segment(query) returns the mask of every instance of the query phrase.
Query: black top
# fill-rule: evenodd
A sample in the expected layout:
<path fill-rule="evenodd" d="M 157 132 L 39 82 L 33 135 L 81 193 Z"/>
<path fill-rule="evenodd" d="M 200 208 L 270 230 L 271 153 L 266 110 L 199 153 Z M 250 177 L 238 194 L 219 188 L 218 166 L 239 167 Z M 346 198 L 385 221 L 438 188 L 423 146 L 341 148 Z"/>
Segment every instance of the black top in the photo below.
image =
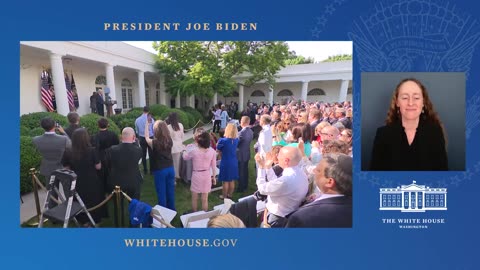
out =
<path fill-rule="evenodd" d="M 114 145 L 118 145 L 120 143 L 119 141 L 119 137 L 115 132 L 108 130 L 100 130 L 95 136 L 93 140 L 93 143 L 96 148 L 98 152 L 98 155 L 100 160 L 104 160 L 105 154 L 105 150 L 109 148 Z"/>
<path fill-rule="evenodd" d="M 62 159 L 62 164 L 65 166 L 69 166 L 77 175 L 76 190 L 85 204 L 87 208 L 90 208 L 97 205 L 103 201 L 104 197 L 104 188 L 102 183 L 97 179 L 97 171 L 95 167 L 96 164 L 100 163 L 95 150 L 92 146 L 84 154 L 80 159 L 74 159 L 71 150 L 66 151 Z M 93 217 L 97 222 L 104 214 L 104 208 L 91 212 Z M 82 218 L 81 222 L 86 222 L 87 218 Z"/>
<path fill-rule="evenodd" d="M 71 138 L 73 133 L 76 129 L 80 128 L 80 126 L 76 124 L 72 124 L 70 125 L 69 126 L 69 127 L 65 129 L 65 133 L 67 134 L 69 138 Z"/>
<path fill-rule="evenodd" d="M 152 157 L 150 157 L 152 160 L 151 167 L 152 165 L 151 171 L 161 170 L 169 167 L 173 167 L 173 160 L 171 152 L 171 147 L 165 150 L 161 150 L 156 148 L 155 143 L 155 138 L 152 143 L 153 149 L 152 153 Z"/>
<path fill-rule="evenodd" d="M 142 157 L 142 150 L 136 143 L 120 143 L 120 144 L 111 146 L 110 148 L 106 150 L 106 165 L 109 171 L 109 178 L 107 191 L 111 191 L 116 185 L 120 186 L 122 190 L 135 190 L 139 191 L 142 182 L 142 178 L 138 164 Z M 126 193 L 130 195 L 136 192 Z"/>
<path fill-rule="evenodd" d="M 420 120 L 414 139 L 409 146 L 407 137 L 403 127 L 400 122 L 378 128 L 375 138 L 370 166 L 370 170 L 377 171 L 448 171 L 448 162 L 445 143 L 442 128 L 438 125 Z"/>

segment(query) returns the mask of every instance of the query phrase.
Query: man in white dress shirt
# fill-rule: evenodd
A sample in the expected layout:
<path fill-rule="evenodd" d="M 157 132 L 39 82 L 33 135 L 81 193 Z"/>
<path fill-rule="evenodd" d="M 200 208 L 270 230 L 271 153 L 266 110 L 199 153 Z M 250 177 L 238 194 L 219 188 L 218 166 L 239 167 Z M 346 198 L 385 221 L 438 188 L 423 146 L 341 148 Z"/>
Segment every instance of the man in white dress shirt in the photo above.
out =
<path fill-rule="evenodd" d="M 267 219 L 268 225 L 272 227 L 284 227 L 287 221 L 287 216 L 298 209 L 306 197 L 308 190 L 308 180 L 307 176 L 299 164 L 302 158 L 301 153 L 298 148 L 286 146 L 281 149 L 278 155 L 278 165 L 284 169 L 281 176 L 277 177 L 272 167 L 273 161 L 273 157 L 271 153 L 264 158 L 258 153 L 255 158 L 258 164 L 257 181 L 258 192 L 267 196 L 266 208 L 268 212 Z"/>
<path fill-rule="evenodd" d="M 261 116 L 260 121 L 259 123 L 262 128 L 262 129 L 259 134 L 258 141 L 258 153 L 264 157 L 265 157 L 266 153 L 270 152 L 273 143 L 272 134 L 271 127 L 270 129 L 271 117 L 267 114 L 265 114 Z"/>

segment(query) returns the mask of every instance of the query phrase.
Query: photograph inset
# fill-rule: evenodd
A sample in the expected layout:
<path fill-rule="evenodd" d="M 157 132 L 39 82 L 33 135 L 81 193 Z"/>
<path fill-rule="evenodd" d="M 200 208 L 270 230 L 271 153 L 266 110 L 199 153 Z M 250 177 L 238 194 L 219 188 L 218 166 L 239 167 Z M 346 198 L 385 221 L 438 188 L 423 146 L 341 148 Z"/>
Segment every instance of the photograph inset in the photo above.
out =
<path fill-rule="evenodd" d="M 465 105 L 465 78 L 464 73 L 455 73 L 362 73 L 362 170 L 369 171 L 460 171 L 465 170 Z"/>
<path fill-rule="evenodd" d="M 20 46 L 20 153 L 21 227 L 144 227 L 167 228 L 220 227 L 239 228 L 352 227 L 352 139 L 353 135 L 352 72 L 352 42 L 217 41 L 195 42 L 172 41 L 144 42 L 21 41 Z M 333 210 L 336 215 L 324 215 Z"/>

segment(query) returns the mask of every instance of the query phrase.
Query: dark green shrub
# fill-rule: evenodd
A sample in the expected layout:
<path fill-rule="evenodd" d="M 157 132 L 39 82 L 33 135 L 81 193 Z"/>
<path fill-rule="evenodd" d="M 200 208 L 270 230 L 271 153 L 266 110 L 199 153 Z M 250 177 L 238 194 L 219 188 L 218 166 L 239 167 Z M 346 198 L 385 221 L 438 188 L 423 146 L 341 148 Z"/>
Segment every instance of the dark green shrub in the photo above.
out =
<path fill-rule="evenodd" d="M 126 116 L 128 118 L 137 118 L 141 115 L 143 114 L 143 108 L 137 107 L 135 108 L 133 108 L 125 114 L 123 115 Z"/>
<path fill-rule="evenodd" d="M 40 120 L 46 117 L 50 117 L 55 121 L 59 122 L 63 127 L 67 126 L 68 122 L 66 116 L 61 115 L 57 113 L 47 112 L 35 112 L 37 113 L 33 113 L 22 115 L 20 118 L 20 126 L 26 127 L 28 129 L 32 129 L 40 127 Z"/>
<path fill-rule="evenodd" d="M 25 126 L 20 126 L 20 136 L 30 136 L 30 129 Z"/>
<path fill-rule="evenodd" d="M 185 106 L 187 107 L 182 107 L 182 110 L 193 115 L 197 120 L 202 118 L 202 116 L 201 112 L 196 109 L 192 108 L 193 107 Z"/>
<path fill-rule="evenodd" d="M 32 137 L 26 136 L 21 136 L 20 139 L 20 190 L 21 194 L 23 194 L 32 191 L 32 179 L 30 173 L 30 169 L 33 168 L 39 169 L 41 160 L 41 156 L 37 151 L 35 146 L 33 145 L 33 141 Z"/>
<path fill-rule="evenodd" d="M 241 118 L 241 112 L 237 111 L 234 116 L 234 119 L 236 119 L 240 120 Z"/>
<path fill-rule="evenodd" d="M 39 127 L 36 128 L 32 129 L 31 129 L 27 136 L 29 136 L 33 138 L 33 137 L 42 135 L 46 132 L 45 131 L 43 128 Z"/>
<path fill-rule="evenodd" d="M 158 120 L 158 116 L 159 117 L 164 114 L 164 112 L 170 109 L 170 108 L 164 105 L 161 105 L 157 104 L 149 107 L 150 113 L 155 116 L 155 119 Z M 163 117 L 162 120 L 164 119 Z"/>
<path fill-rule="evenodd" d="M 98 131 L 98 125 L 97 121 L 102 117 L 96 114 L 88 114 L 86 115 L 81 116 L 80 121 L 80 126 L 86 128 L 90 136 L 91 136 L 95 135 Z M 112 120 L 107 118 L 109 123 L 109 129 L 117 134 L 120 134 L 120 130 L 117 126 Z"/>
<path fill-rule="evenodd" d="M 171 112 L 175 112 L 178 114 L 179 118 L 179 122 L 183 125 L 185 130 L 191 128 L 190 120 L 189 119 L 188 114 L 183 111 L 179 109 L 167 109 L 160 117 L 162 120 L 166 119 Z"/>
<path fill-rule="evenodd" d="M 116 115 L 112 115 L 110 118 L 118 127 L 119 125 L 120 121 L 126 118 L 125 114 L 120 114 Z"/>
<path fill-rule="evenodd" d="M 117 125 L 120 131 L 124 129 L 126 127 L 131 127 L 135 129 L 135 118 L 126 118 L 122 119 L 118 125 Z"/>

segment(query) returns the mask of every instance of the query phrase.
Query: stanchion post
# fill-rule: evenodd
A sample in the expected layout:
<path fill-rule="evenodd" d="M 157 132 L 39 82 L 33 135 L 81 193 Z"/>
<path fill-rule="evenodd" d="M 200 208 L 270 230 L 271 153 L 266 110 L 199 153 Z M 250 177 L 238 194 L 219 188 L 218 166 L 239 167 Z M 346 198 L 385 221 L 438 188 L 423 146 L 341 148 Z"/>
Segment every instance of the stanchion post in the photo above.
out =
<path fill-rule="evenodd" d="M 32 179 L 32 184 L 34 196 L 35 203 L 37 215 L 35 219 L 31 221 L 28 225 L 31 226 L 38 226 L 39 220 L 40 222 L 40 217 L 41 213 L 40 206 L 38 190 L 38 186 L 35 179 L 36 169 L 31 167 L 30 172 Z M 45 219 L 44 222 L 45 222 L 49 219 Z"/>
<path fill-rule="evenodd" d="M 30 173 L 32 177 L 32 185 L 34 193 L 35 202 L 36 206 L 37 218 L 39 218 L 41 213 L 40 210 L 40 204 L 39 199 L 38 188 L 37 184 L 35 180 L 35 176 L 36 170 L 35 168 L 31 168 L 30 171 Z"/>
<path fill-rule="evenodd" d="M 114 190 L 115 194 L 115 198 L 114 213 L 114 219 L 115 225 L 117 228 L 120 227 L 119 224 L 119 219 L 118 221 L 120 206 L 120 198 L 121 194 L 120 192 L 120 188 L 119 186 L 115 186 Z"/>

